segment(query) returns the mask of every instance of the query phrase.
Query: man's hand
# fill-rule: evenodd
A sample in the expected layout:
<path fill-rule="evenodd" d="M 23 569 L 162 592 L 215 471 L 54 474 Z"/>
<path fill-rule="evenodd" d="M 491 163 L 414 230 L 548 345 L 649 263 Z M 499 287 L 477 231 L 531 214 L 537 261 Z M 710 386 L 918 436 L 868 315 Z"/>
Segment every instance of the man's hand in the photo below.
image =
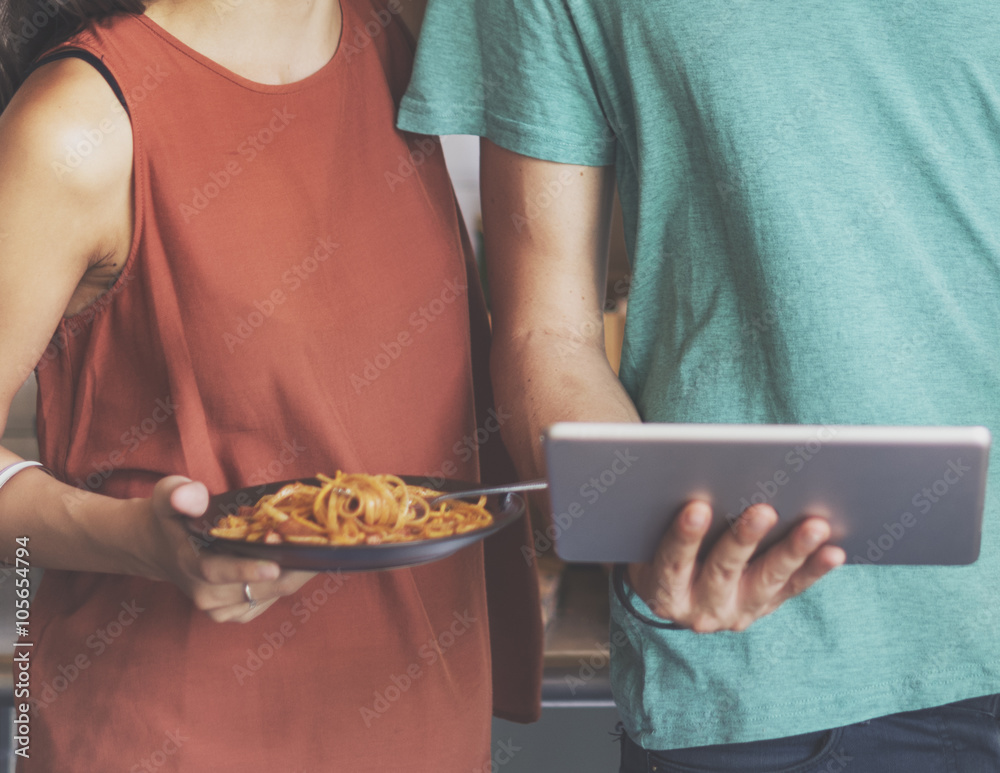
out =
<path fill-rule="evenodd" d="M 718 538 L 703 561 L 696 559 L 712 520 L 711 506 L 696 500 L 688 504 L 674 520 L 659 546 L 652 562 L 630 564 L 628 574 L 630 584 L 656 615 L 699 633 L 722 631 L 743 631 L 756 620 L 774 611 L 786 600 L 802 592 L 832 569 L 844 563 L 846 556 L 842 549 L 824 544 L 830 536 L 830 527 L 823 518 L 807 518 L 782 540 L 751 561 L 759 543 L 778 521 L 777 513 L 768 505 L 756 505 L 745 510 L 734 526 Z"/>

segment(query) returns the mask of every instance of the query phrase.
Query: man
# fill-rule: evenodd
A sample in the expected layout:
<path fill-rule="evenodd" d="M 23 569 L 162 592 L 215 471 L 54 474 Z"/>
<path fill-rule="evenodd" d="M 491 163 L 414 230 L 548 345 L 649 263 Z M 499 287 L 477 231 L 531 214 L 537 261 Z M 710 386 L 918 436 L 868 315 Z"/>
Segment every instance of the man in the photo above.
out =
<path fill-rule="evenodd" d="M 400 126 L 413 131 L 483 135 L 484 218 L 494 303 L 494 378 L 499 400 L 515 413 L 503 435 L 526 477 L 542 470 L 538 432 L 559 420 L 839 424 L 1000 425 L 1000 185 L 1000 7 L 984 0 L 937 3 L 696 0 L 433 0 L 428 11 L 415 77 L 401 109 Z M 748 510 L 735 533 L 722 537 L 703 564 L 694 562 L 708 510 L 695 502 L 676 519 L 653 564 L 629 566 L 627 595 L 612 598 L 613 638 L 612 681 L 625 728 L 622 770 L 985 771 L 1000 767 L 1000 644 L 997 609 L 1000 586 L 1000 464 L 991 465 L 981 558 L 969 568 L 846 566 L 808 587 L 845 558 L 815 518 L 758 560 L 747 560 L 775 517 L 767 507 Z M 620 383 L 605 362 L 600 324 L 609 209 L 613 181 L 618 180 L 633 274 Z"/>

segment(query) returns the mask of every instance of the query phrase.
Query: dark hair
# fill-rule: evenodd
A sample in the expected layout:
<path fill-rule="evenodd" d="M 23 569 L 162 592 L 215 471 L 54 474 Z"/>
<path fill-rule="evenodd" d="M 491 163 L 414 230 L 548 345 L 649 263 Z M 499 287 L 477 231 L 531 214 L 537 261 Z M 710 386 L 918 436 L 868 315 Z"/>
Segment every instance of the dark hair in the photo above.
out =
<path fill-rule="evenodd" d="M 145 0 L 0 0 L 0 113 L 4 110 L 24 78 L 31 64 L 46 51 L 65 41 L 85 27 L 91 20 L 98 20 L 120 13 L 142 13 L 145 9 Z"/>

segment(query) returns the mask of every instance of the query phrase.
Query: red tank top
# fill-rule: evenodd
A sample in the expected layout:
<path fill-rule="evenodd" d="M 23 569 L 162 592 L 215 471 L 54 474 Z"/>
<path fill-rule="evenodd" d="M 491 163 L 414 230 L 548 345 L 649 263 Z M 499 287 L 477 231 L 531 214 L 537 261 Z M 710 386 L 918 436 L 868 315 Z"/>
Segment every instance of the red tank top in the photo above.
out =
<path fill-rule="evenodd" d="M 409 78 L 413 43 L 386 9 L 367 0 L 345 0 L 342 45 L 328 65 L 300 82 L 277 86 L 252 83 L 193 51 L 144 16 L 120 16 L 77 35 L 69 44 L 99 56 L 122 88 L 134 133 L 135 238 L 117 285 L 88 310 L 63 322 L 38 369 L 40 442 L 44 462 L 71 485 L 115 497 L 148 496 L 155 481 L 171 473 L 203 480 L 212 492 L 337 469 L 475 479 L 478 474 L 476 400 L 471 365 L 485 356 L 470 344 L 470 302 L 482 333 L 478 287 L 469 282 L 467 254 L 439 142 L 395 131 L 395 110 Z M 31 756 L 23 771 L 173 771 L 215 773 L 258 771 L 463 771 L 481 768 L 490 757 L 491 657 L 483 549 L 474 546 L 447 560 L 410 570 L 320 576 L 249 624 L 216 624 L 171 584 L 126 576 L 48 571 L 37 596 Z M 485 571 L 520 594 L 506 605 L 522 627 L 492 624 L 507 663 L 527 652 L 525 668 L 495 674 L 513 684 L 501 713 L 525 719 L 536 711 L 539 631 L 519 532 L 503 536 L 503 566 Z"/>

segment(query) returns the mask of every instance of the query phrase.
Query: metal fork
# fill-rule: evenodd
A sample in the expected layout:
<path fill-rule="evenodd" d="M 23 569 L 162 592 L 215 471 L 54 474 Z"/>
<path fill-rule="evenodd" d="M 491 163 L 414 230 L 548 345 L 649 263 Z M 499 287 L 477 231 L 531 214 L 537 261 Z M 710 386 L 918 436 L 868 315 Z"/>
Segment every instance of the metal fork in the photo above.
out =
<path fill-rule="evenodd" d="M 548 487 L 547 480 L 542 479 L 489 487 L 485 487 L 455 492 L 446 493 L 438 496 L 428 502 L 432 508 L 441 502 L 452 499 L 462 499 L 470 497 L 475 497 L 544 490 Z"/>

